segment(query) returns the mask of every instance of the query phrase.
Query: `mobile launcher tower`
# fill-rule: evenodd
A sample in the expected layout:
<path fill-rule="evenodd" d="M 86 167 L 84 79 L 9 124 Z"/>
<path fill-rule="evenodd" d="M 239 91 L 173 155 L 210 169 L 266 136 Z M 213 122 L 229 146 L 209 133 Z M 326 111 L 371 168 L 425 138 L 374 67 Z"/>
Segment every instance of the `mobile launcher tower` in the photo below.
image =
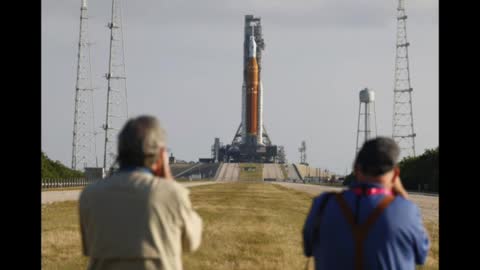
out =
<path fill-rule="evenodd" d="M 273 163 L 278 162 L 277 157 L 277 146 L 272 144 L 263 124 L 263 101 L 262 66 L 262 55 L 265 45 L 262 33 L 261 18 L 250 15 L 245 15 L 244 38 L 244 42 L 242 99 L 241 122 L 233 139 L 231 144 L 223 146 L 218 150 L 218 160 L 226 162 L 242 162 Z"/>

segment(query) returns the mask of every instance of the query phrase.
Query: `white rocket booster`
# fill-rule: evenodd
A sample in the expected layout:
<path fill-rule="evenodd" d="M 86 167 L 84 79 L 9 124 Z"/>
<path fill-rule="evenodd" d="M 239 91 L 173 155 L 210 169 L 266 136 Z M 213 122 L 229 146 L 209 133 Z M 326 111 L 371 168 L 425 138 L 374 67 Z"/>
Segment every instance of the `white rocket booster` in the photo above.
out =
<path fill-rule="evenodd" d="M 241 136 L 242 142 L 243 144 L 246 140 L 246 99 L 246 86 L 245 82 L 243 82 L 242 87 L 242 97 L 241 122 Z"/>
<path fill-rule="evenodd" d="M 257 144 L 259 144 L 263 145 L 263 84 L 261 80 L 260 79 L 259 87 L 258 96 L 259 94 L 258 103 L 258 117 L 257 140 Z"/>

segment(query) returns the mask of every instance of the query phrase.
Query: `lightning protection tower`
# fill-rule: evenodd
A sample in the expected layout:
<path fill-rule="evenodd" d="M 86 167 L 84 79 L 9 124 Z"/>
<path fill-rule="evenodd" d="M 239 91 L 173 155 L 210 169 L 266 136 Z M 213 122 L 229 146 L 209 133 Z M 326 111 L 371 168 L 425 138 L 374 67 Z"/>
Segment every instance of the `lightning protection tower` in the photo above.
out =
<path fill-rule="evenodd" d="M 360 98 L 357 131 L 356 153 L 358 153 L 359 149 L 366 140 L 372 138 L 371 121 L 371 115 L 373 114 L 374 118 L 375 132 L 375 137 L 377 133 L 376 117 L 375 110 L 375 96 L 374 91 L 367 88 L 365 88 L 360 91 L 359 98 Z M 371 112 L 373 107 L 373 113 Z M 363 107 L 363 112 L 361 111 Z M 361 129 L 363 126 L 363 130 Z"/>
<path fill-rule="evenodd" d="M 219 152 L 222 145 L 221 146 L 220 138 L 215 138 L 214 143 L 212 146 L 211 150 L 212 156 L 212 160 L 213 158 L 214 162 L 219 162 Z"/>
<path fill-rule="evenodd" d="M 304 141 L 301 142 L 301 147 L 299 148 L 300 156 L 300 164 L 307 164 L 306 161 L 307 158 L 306 149 L 307 151 L 306 142 Z"/>
<path fill-rule="evenodd" d="M 408 51 L 409 42 L 407 41 L 406 24 L 407 14 L 406 16 L 404 0 L 398 0 L 397 17 L 397 35 L 396 50 L 395 73 L 394 96 L 393 121 L 393 138 L 399 146 L 402 156 L 415 156 L 415 136 L 413 120 L 412 101 L 412 88 L 410 82 Z"/>
<path fill-rule="evenodd" d="M 74 120 L 73 129 L 72 154 L 71 168 L 76 170 L 90 166 L 98 166 L 96 154 L 96 144 L 94 128 L 95 127 L 93 97 L 93 90 L 91 74 L 90 53 L 87 31 L 88 20 L 87 11 L 87 0 L 82 0 L 80 11 L 80 24 L 78 48 L 77 61 L 77 74 L 75 90 Z"/>
<path fill-rule="evenodd" d="M 105 76 L 108 81 L 107 93 L 106 116 L 105 123 L 103 126 L 105 133 L 104 156 L 104 162 L 103 167 L 106 172 L 109 171 L 114 164 L 117 154 L 116 148 L 117 144 L 117 136 L 118 132 L 128 117 L 127 91 L 126 84 L 126 76 L 124 56 L 124 48 L 123 31 L 121 9 L 121 5 L 120 0 L 112 0 L 112 15 L 110 23 L 106 26 L 110 29 L 110 43 L 109 66 L 109 71 Z"/>

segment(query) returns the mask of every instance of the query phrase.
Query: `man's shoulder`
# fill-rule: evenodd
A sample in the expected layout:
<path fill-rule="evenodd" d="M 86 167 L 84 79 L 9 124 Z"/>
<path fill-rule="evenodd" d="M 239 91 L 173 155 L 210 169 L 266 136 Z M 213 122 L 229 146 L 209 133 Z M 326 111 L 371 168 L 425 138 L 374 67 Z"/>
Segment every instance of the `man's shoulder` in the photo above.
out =
<path fill-rule="evenodd" d="M 89 195 L 100 191 L 106 189 L 114 183 L 113 179 L 116 179 L 120 177 L 126 177 L 125 175 L 115 174 L 116 175 L 112 175 L 105 178 L 96 180 L 89 184 L 82 190 L 82 194 L 84 194 Z"/>
<path fill-rule="evenodd" d="M 392 206 L 395 208 L 402 209 L 410 211 L 413 211 L 418 210 L 418 206 L 412 201 L 401 196 L 395 196 L 395 198 L 393 202 L 392 201 Z"/>
<path fill-rule="evenodd" d="M 102 189 L 105 183 L 103 179 L 99 180 L 97 180 L 91 183 L 84 187 L 80 193 L 79 198 L 79 205 L 81 208 L 86 207 L 89 203 L 96 195 L 100 189 Z"/>
<path fill-rule="evenodd" d="M 155 177 L 149 174 L 140 172 L 119 172 L 114 174 L 103 179 L 98 180 L 86 186 L 81 193 L 80 198 L 89 197 L 103 196 L 113 190 L 129 190 L 133 191 L 138 190 L 143 190 L 148 192 L 149 189 L 153 189 L 155 185 Z"/>
<path fill-rule="evenodd" d="M 166 179 L 157 177 L 153 177 L 153 181 L 155 181 L 155 185 L 152 186 L 152 192 L 161 196 L 169 195 L 172 196 L 182 198 L 189 195 L 189 190 L 181 184 L 174 180 Z"/>
<path fill-rule="evenodd" d="M 83 188 L 80 194 L 80 198 L 88 196 L 98 190 L 100 185 L 102 185 L 104 180 L 102 179 L 98 180 L 97 180 L 91 183 L 90 183 Z"/>
<path fill-rule="evenodd" d="M 396 196 L 394 200 L 387 209 L 387 216 L 391 219 L 397 220 L 397 222 L 401 223 L 406 222 L 410 222 L 414 219 L 422 218 L 419 207 L 413 202 L 400 196 Z"/>
<path fill-rule="evenodd" d="M 419 208 L 415 203 L 410 200 L 400 196 L 395 196 L 395 197 L 389 208 L 396 212 L 402 212 L 410 214 L 419 212 Z M 337 193 L 338 194 L 343 194 L 344 197 L 345 195 L 348 202 L 349 200 L 349 195 L 351 196 L 352 194 L 348 194 L 344 191 L 340 191 L 342 192 L 325 192 L 313 198 L 313 202 L 316 206 L 322 203 L 326 200 L 333 200 Z"/>
<path fill-rule="evenodd" d="M 328 198 L 329 199 L 333 197 L 337 194 L 342 194 L 345 192 L 343 191 L 326 191 L 322 193 L 314 198 L 314 200 L 321 201 Z"/>
<path fill-rule="evenodd" d="M 326 202 L 326 200 L 328 200 L 330 201 L 334 195 L 342 192 L 338 192 L 328 191 L 329 192 L 324 192 L 317 196 L 313 198 L 313 203 L 316 205 Z"/>
<path fill-rule="evenodd" d="M 188 189 L 185 187 L 180 183 L 176 181 L 171 179 L 167 179 L 156 177 L 154 178 L 158 179 L 162 183 L 164 187 L 171 189 L 172 191 L 183 192 L 188 192 Z"/>

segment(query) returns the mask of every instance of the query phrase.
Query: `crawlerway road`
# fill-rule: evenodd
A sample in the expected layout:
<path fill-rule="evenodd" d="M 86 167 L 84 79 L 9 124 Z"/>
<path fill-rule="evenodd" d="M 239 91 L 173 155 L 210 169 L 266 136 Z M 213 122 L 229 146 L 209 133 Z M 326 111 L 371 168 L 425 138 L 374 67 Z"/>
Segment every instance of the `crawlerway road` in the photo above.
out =
<path fill-rule="evenodd" d="M 53 191 L 42 191 L 41 198 L 41 203 L 43 204 L 61 201 L 78 200 L 81 190 L 82 189 L 77 189 L 79 190 L 75 190 Z M 214 184 L 216 182 L 210 181 L 208 182 L 186 182 L 184 183 L 182 182 L 180 183 L 186 187 L 190 187 L 202 185 Z"/>
<path fill-rule="evenodd" d="M 418 205 L 421 211 L 423 217 L 428 220 L 438 223 L 439 221 L 439 197 L 420 193 L 409 192 L 409 197 L 411 201 Z M 314 195 L 318 195 L 323 192 L 332 191 L 339 191 L 345 188 L 336 187 L 332 187 L 319 185 L 303 184 L 298 183 L 278 182 L 273 183 L 278 184 L 286 187 L 309 193 Z"/>

